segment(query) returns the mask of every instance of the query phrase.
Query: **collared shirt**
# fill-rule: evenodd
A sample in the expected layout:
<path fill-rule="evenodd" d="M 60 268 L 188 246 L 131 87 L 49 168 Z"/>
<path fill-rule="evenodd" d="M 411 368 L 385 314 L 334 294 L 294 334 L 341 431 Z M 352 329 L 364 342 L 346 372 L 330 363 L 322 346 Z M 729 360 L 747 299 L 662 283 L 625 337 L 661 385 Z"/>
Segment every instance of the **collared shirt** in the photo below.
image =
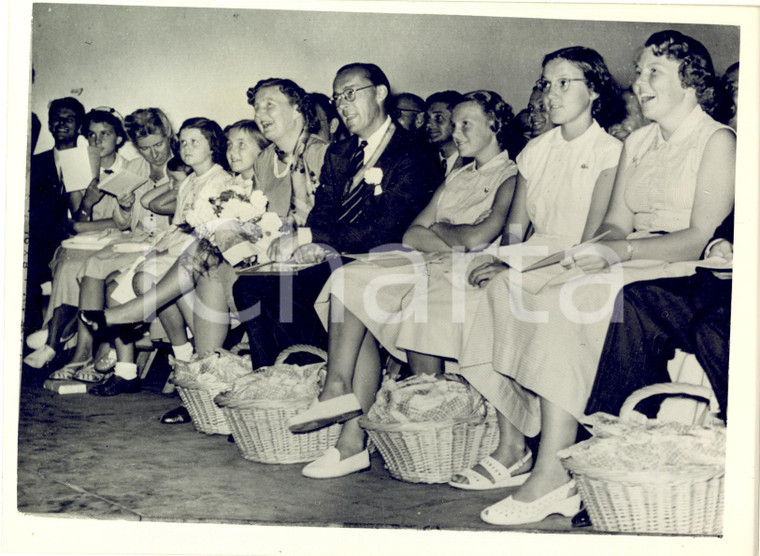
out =
<path fill-rule="evenodd" d="M 626 139 L 626 167 L 621 177 L 625 186 L 624 194 L 626 203 L 634 216 L 634 229 L 639 232 L 660 231 L 671 232 L 689 228 L 698 176 L 704 150 L 709 139 L 716 130 L 728 127 L 715 121 L 697 105 L 681 123 L 667 141 L 663 138 L 659 124 L 653 123 L 637 130 Z"/>
<path fill-rule="evenodd" d="M 455 167 L 456 162 L 459 156 L 459 153 L 456 149 L 451 156 L 447 157 L 442 157 L 442 161 L 445 161 L 446 165 L 446 169 L 445 176 L 449 175 Z"/>
<path fill-rule="evenodd" d="M 559 244 L 571 245 L 580 241 L 582 236 L 597 180 L 602 172 L 616 167 L 623 146 L 621 142 L 604 131 L 595 120 L 580 136 L 569 141 L 563 138 L 559 126 L 531 140 L 517 158 L 518 169 L 527 182 L 526 199 L 526 208 L 537 235 L 558 239 Z"/>
<path fill-rule="evenodd" d="M 364 164 L 368 161 L 378 148 L 391 122 L 391 118 L 386 115 L 386 119 L 382 125 L 369 137 L 365 139 L 367 144 L 364 150 Z M 358 140 L 361 141 L 360 137 Z"/>
<path fill-rule="evenodd" d="M 60 152 L 57 148 L 53 148 L 53 153 L 54 161 L 56 168 L 59 181 L 62 181 L 61 168 L 61 164 L 59 158 L 60 154 L 58 153 Z"/>

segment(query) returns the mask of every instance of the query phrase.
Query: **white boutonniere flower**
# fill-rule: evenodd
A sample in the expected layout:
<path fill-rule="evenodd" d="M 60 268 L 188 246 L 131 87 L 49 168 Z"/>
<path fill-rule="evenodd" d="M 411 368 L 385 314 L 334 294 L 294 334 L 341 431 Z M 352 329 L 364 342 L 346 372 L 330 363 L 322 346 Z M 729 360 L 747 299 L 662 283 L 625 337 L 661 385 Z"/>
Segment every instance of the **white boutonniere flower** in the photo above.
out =
<path fill-rule="evenodd" d="M 369 169 L 365 172 L 364 179 L 368 185 L 374 185 L 374 195 L 377 196 L 383 193 L 383 190 L 381 184 L 383 177 L 382 168 L 374 167 Z"/>

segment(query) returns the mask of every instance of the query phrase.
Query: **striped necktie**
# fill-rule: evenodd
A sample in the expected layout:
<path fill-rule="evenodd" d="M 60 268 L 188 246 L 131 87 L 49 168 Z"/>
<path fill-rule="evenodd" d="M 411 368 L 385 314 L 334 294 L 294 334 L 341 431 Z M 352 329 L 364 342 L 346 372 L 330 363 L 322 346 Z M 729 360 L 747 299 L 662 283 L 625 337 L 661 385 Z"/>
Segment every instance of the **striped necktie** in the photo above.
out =
<path fill-rule="evenodd" d="M 357 145 L 350 159 L 347 167 L 348 173 L 348 177 L 344 192 L 347 196 L 351 191 L 354 177 L 360 172 L 364 165 L 365 148 L 367 145 L 367 141 L 361 140 Z"/>
<path fill-rule="evenodd" d="M 360 172 L 364 165 L 364 150 L 367 144 L 367 141 L 361 141 L 352 155 L 348 167 L 350 173 L 345 188 L 344 199 L 342 203 L 343 213 L 338 220 L 352 222 L 361 214 L 361 206 L 364 195 L 365 185 L 363 180 L 359 182 L 356 186 L 352 188 L 354 177 Z"/>

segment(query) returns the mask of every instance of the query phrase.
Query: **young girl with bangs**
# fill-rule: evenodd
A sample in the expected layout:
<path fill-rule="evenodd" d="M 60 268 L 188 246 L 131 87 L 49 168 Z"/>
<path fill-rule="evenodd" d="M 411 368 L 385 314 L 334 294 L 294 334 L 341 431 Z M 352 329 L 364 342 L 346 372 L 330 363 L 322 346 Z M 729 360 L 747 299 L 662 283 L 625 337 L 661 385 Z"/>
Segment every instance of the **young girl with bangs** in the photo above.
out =
<path fill-rule="evenodd" d="M 206 118 L 191 118 L 184 122 L 179 133 L 179 153 L 182 159 L 193 171 L 178 187 L 176 206 L 172 227 L 155 240 L 152 251 L 134 270 L 134 276 L 126 269 L 120 271 L 122 281 L 131 279 L 131 285 L 138 294 L 148 290 L 169 270 L 193 239 L 179 227 L 186 221 L 187 214 L 191 211 L 200 192 L 206 187 L 213 188 L 221 187 L 229 182 L 230 177 L 225 167 L 226 138 L 220 126 L 215 122 Z M 141 387 L 134 361 L 134 350 L 128 334 L 116 339 L 117 359 L 113 374 L 104 382 L 90 389 L 89 394 L 107 396 L 140 391 Z M 152 312 L 159 308 L 158 315 L 173 346 L 187 344 L 183 313 L 189 317 L 190 311 L 184 300 L 180 299 L 177 304 L 166 307 L 153 307 Z M 80 311 L 80 318 L 94 333 L 103 333 L 107 328 L 103 311 Z M 184 338 L 184 344 L 176 338 Z"/>

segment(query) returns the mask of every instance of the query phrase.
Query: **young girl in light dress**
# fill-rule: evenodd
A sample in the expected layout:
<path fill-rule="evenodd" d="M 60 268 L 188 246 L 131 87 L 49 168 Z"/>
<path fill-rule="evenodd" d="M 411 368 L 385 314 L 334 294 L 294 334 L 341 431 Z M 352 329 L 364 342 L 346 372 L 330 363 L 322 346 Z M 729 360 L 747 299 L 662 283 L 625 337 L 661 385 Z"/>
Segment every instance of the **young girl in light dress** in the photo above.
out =
<path fill-rule="evenodd" d="M 151 251 L 140 263 L 122 271 L 119 286 L 125 289 L 145 290 L 162 277 L 193 240 L 191 236 L 178 227 L 185 222 L 201 190 L 207 187 L 216 187 L 228 183 L 230 176 L 221 164 L 225 164 L 226 139 L 222 130 L 217 123 L 206 118 L 192 118 L 184 121 L 179 134 L 179 149 L 182 160 L 194 170 L 180 185 L 177 192 L 176 210 L 171 228 L 156 238 Z M 94 395 L 108 396 L 128 392 L 140 391 L 141 385 L 137 376 L 132 343 L 117 340 L 117 362 L 112 376 L 88 392 Z M 160 308 L 162 323 L 168 334 L 184 335 L 185 321 L 177 306 Z M 95 332 L 103 332 L 107 327 L 103 311 L 80 311 L 80 319 Z M 110 301 L 114 303 L 113 292 Z"/>
<path fill-rule="evenodd" d="M 343 420 L 370 406 L 377 390 L 380 366 L 375 338 L 396 353 L 394 338 L 400 323 L 376 318 L 364 306 L 363 298 L 377 276 L 406 275 L 408 279 L 377 292 L 377 302 L 388 312 L 398 314 L 410 296 L 414 298 L 416 277 L 427 262 L 451 268 L 451 257 L 445 255 L 455 249 L 479 249 L 485 247 L 501 233 L 514 191 L 517 168 L 504 147 L 509 140 L 509 125 L 513 117 L 511 109 L 497 94 L 489 91 L 475 91 L 464 96 L 453 110 L 454 138 L 461 156 L 474 159 L 471 163 L 451 173 L 427 206 L 417 217 L 404 235 L 404 244 L 416 250 L 388 267 L 368 261 L 352 263 L 336 271 L 317 302 L 317 309 L 326 325 L 328 304 L 330 313 L 328 370 L 326 382 L 318 404 L 291 423 L 291 430 L 311 430 L 335 420 L 333 415 L 325 421 L 317 414 L 321 407 L 335 404 L 334 400 L 347 399 L 354 409 L 336 417 Z M 366 437 L 353 417 L 345 425 L 336 447 L 302 470 L 305 476 L 315 478 L 344 475 L 369 465 L 368 455 L 364 447 Z"/>

